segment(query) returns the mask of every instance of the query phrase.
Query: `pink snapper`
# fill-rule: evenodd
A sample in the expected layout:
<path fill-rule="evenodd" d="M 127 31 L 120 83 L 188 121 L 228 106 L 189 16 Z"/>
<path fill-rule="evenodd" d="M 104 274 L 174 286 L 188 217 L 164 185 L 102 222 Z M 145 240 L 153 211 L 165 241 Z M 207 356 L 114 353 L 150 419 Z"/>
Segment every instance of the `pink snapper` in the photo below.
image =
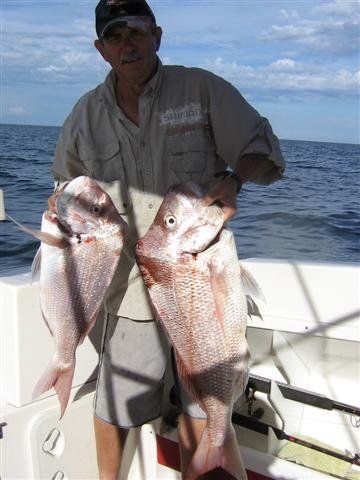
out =
<path fill-rule="evenodd" d="M 219 205 L 206 206 L 203 201 L 203 191 L 193 182 L 171 188 L 166 196 L 150 229 L 137 243 L 136 257 L 149 293 L 156 317 L 174 347 L 179 375 L 185 386 L 207 415 L 207 424 L 198 447 L 185 474 L 186 480 L 194 480 L 204 473 L 220 467 L 238 479 L 247 478 L 231 419 L 233 402 L 245 391 L 248 375 L 249 350 L 245 336 L 248 311 L 246 293 L 246 288 L 257 289 L 256 283 L 239 263 L 233 235 L 223 224 L 223 214 Z"/>
<path fill-rule="evenodd" d="M 42 216 L 41 231 L 33 230 L 18 224 L 21 229 L 37 237 L 42 242 L 33 263 L 33 274 L 40 268 L 40 299 L 43 318 L 54 340 L 55 350 L 53 359 L 35 387 L 33 394 L 34 399 L 54 386 L 61 405 L 61 418 L 64 413 L 69 399 L 75 367 L 75 352 L 93 326 L 95 322 L 107 289 L 112 280 L 120 258 L 127 227 L 110 198 L 91 177 L 80 176 L 66 184 L 63 189 L 49 198 L 49 208 Z"/>

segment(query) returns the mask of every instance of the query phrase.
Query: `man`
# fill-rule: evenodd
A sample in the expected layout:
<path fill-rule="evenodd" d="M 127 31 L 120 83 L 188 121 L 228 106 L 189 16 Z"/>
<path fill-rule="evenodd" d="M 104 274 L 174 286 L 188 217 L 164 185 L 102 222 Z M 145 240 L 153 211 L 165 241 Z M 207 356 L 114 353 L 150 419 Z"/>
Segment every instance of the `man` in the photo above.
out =
<path fill-rule="evenodd" d="M 64 124 L 57 147 L 53 169 L 57 185 L 79 175 L 91 175 L 110 194 L 117 208 L 129 225 L 129 232 L 118 270 L 105 299 L 106 323 L 95 404 L 95 428 L 100 479 L 117 479 L 128 428 L 142 424 L 160 415 L 163 377 L 169 349 L 166 341 L 154 321 L 140 273 L 134 259 L 134 247 L 138 238 L 146 232 L 152 222 L 166 192 L 172 184 L 190 180 L 206 185 L 214 184 L 214 175 L 221 172 L 206 198 L 207 203 L 218 202 L 222 207 L 227 221 L 235 212 L 237 195 L 242 183 L 252 181 L 261 184 L 269 184 L 281 177 L 284 165 L 278 142 L 267 120 L 261 117 L 230 84 L 206 71 L 175 66 L 163 66 L 157 55 L 162 33 L 148 4 L 142 0 L 101 0 L 96 8 L 96 48 L 112 68 L 104 83 L 81 98 Z M 182 467 L 184 472 L 205 426 L 204 414 L 193 404 L 182 416 L 179 431 Z M 233 169 L 234 174 L 224 173 L 228 165 Z"/>

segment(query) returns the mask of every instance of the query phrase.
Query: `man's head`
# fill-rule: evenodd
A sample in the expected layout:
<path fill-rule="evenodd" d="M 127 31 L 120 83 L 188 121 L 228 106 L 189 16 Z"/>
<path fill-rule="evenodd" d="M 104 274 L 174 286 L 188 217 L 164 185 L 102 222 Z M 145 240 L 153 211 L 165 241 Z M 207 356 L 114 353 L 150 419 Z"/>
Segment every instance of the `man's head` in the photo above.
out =
<path fill-rule="evenodd" d="M 101 0 L 98 4 L 95 11 L 96 17 L 96 30 L 99 38 L 95 41 L 95 46 L 104 58 L 114 69 L 119 77 L 134 82 L 145 83 L 151 76 L 155 70 L 157 58 L 156 53 L 160 45 L 162 30 L 156 24 L 155 16 L 145 0 Z"/>
<path fill-rule="evenodd" d="M 100 39 L 104 37 L 107 31 L 116 25 L 123 25 L 130 22 L 132 18 L 135 23 L 140 23 L 136 21 L 136 17 L 144 17 L 149 20 L 154 27 L 156 26 L 156 19 L 151 9 L 145 0 L 100 0 L 95 10 L 96 22 L 96 30 L 97 34 Z"/>

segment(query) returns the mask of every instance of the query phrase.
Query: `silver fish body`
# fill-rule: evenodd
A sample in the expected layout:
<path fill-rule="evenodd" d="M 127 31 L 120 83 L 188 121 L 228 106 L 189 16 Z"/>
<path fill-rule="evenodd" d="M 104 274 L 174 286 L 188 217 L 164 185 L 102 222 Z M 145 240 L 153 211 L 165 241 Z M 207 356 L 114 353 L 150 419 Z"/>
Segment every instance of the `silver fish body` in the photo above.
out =
<path fill-rule="evenodd" d="M 112 279 L 119 261 L 126 229 L 126 224 L 118 213 L 109 196 L 90 177 L 78 177 L 66 185 L 64 189 L 49 199 L 49 210 L 43 214 L 41 230 L 38 236 L 42 241 L 40 249 L 41 256 L 40 277 L 40 300 L 43 317 L 54 339 L 55 349 L 53 360 L 36 386 L 33 394 L 34 398 L 52 387 L 56 389 L 61 405 L 61 417 L 64 413 L 70 393 L 75 366 L 75 351 L 94 324 L 107 289 Z"/>
<path fill-rule="evenodd" d="M 192 479 L 216 467 L 222 467 L 237 478 L 246 479 L 246 474 L 236 441 L 231 419 L 233 401 L 245 390 L 248 374 L 249 351 L 245 336 L 247 319 L 247 301 L 233 235 L 229 230 L 223 227 L 223 214 L 218 206 L 205 206 L 202 200 L 203 194 L 195 184 L 185 184 L 170 190 L 148 232 L 137 244 L 136 255 L 158 320 L 168 336 L 175 350 L 179 375 L 186 387 L 207 414 L 207 425 L 198 448 L 195 453 L 185 478 Z"/>

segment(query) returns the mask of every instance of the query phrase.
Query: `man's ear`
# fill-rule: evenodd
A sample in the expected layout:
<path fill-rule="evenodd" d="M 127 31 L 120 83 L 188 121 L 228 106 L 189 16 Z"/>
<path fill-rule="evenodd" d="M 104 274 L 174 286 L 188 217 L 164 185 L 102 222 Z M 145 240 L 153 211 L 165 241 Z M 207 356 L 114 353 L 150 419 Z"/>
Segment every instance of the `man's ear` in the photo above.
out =
<path fill-rule="evenodd" d="M 106 50 L 104 44 L 100 39 L 96 39 L 94 42 L 94 45 L 95 47 L 99 52 L 106 62 L 109 62 L 108 55 L 107 57 Z"/>
<path fill-rule="evenodd" d="M 156 51 L 158 51 L 160 47 L 161 43 L 162 34 L 162 30 L 161 27 L 157 26 L 155 31 L 156 45 Z"/>

